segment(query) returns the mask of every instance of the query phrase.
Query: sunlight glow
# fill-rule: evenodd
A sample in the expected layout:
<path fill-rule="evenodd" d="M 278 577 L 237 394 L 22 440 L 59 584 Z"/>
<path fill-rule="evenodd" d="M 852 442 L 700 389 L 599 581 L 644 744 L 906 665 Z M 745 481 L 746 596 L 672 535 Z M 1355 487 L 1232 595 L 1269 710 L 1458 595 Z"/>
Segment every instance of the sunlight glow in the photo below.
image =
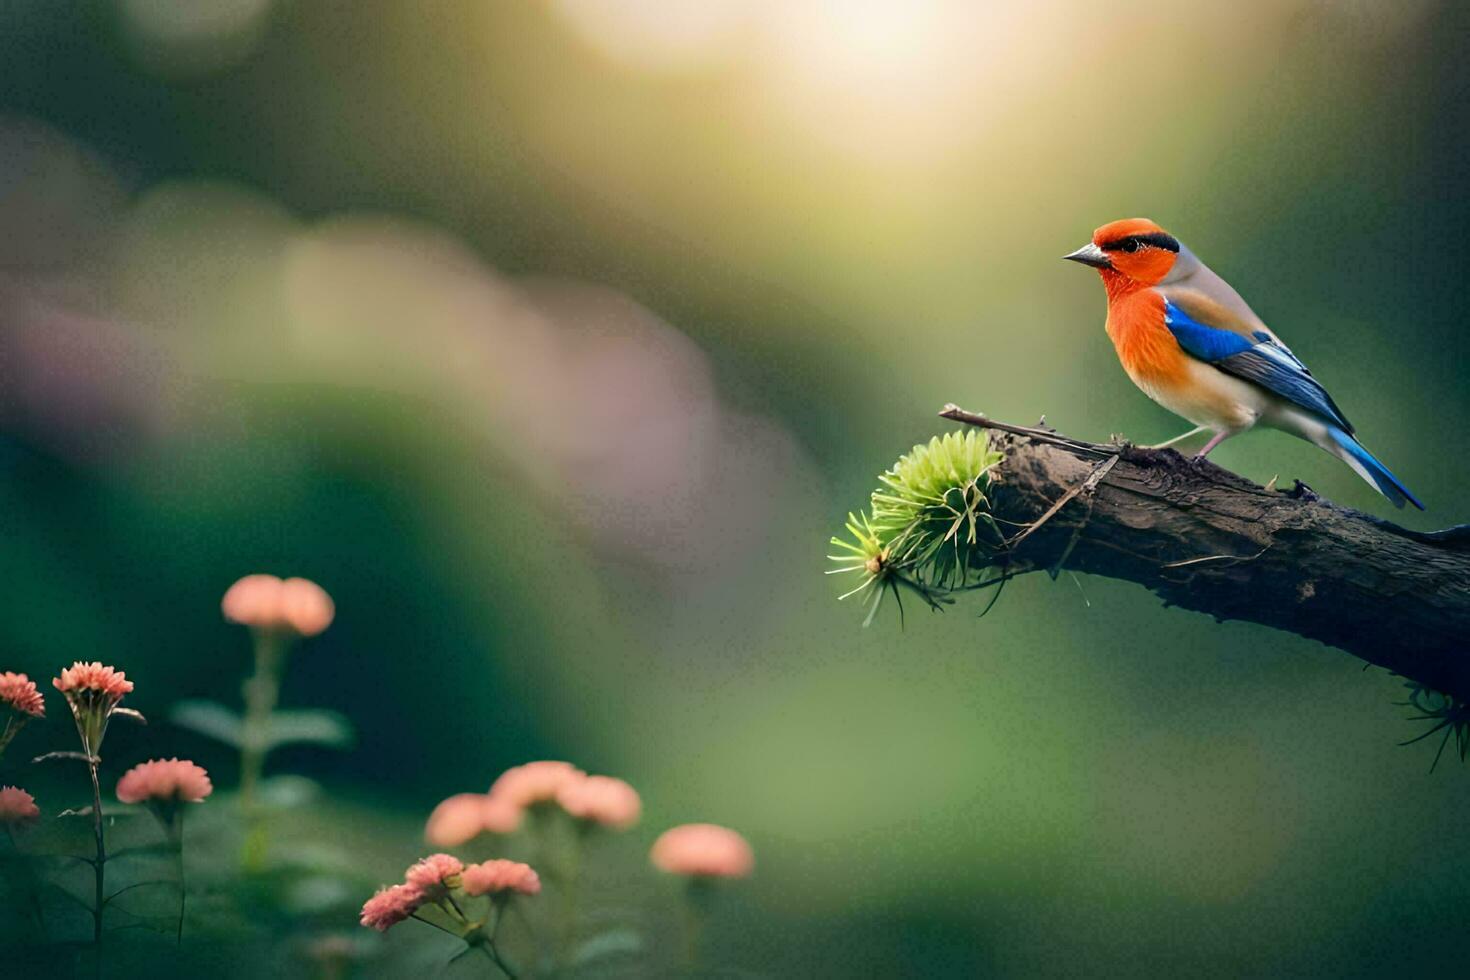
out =
<path fill-rule="evenodd" d="M 859 160 L 890 162 L 940 152 L 975 136 L 974 118 L 996 103 L 987 87 L 1011 88 L 1049 62 L 1037 44 L 1014 44 L 1021 25 L 1030 25 L 1029 37 L 1052 37 L 1051 4 L 1041 3 L 1022 9 L 949 0 L 721 0 L 691 4 L 638 0 L 554 0 L 554 9 L 583 40 L 620 65 L 643 71 L 734 69 L 741 76 L 758 112 L 770 114 Z"/>
<path fill-rule="evenodd" d="M 995 60 L 1006 56 L 1003 39 L 1005 21 L 1017 19 L 1006 7 L 965 3 L 954 0 L 852 0 L 811 0 L 800 3 L 772 5 L 767 23 L 767 45 L 761 76 L 763 99 L 790 117 L 792 122 L 853 156 L 875 162 L 905 161 L 944 150 L 973 137 L 975 115 L 993 102 L 982 90 L 982 75 L 995 70 Z"/>
<path fill-rule="evenodd" d="M 686 70 L 706 68 L 717 65 L 734 55 L 742 37 L 747 34 L 761 0 L 700 0 L 688 3 L 670 3 L 665 0 L 553 0 L 553 8 L 576 33 L 606 56 L 619 63 L 644 70 Z"/>

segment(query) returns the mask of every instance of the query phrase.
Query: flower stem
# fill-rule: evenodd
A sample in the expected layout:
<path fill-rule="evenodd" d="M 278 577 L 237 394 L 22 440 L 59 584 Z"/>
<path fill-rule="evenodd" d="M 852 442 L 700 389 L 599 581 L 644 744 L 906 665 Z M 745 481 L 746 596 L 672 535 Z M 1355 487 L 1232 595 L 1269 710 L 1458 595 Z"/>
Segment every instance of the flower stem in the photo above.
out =
<path fill-rule="evenodd" d="M 96 852 L 94 864 L 95 899 L 93 912 L 94 924 L 94 944 L 100 946 L 103 932 L 103 918 L 105 899 L 105 865 L 107 858 L 105 847 L 98 770 L 99 761 L 95 756 L 91 756 L 88 763 L 93 797 L 93 824 Z M 88 746 L 89 756 L 92 749 Z"/>
<path fill-rule="evenodd" d="M 259 871 L 264 863 L 266 842 L 263 813 L 258 800 L 259 784 L 262 778 L 270 719 L 279 697 L 281 667 L 288 642 L 281 633 L 258 629 L 254 634 L 255 673 L 242 685 L 245 710 L 242 729 L 240 800 L 246 823 L 243 863 L 248 870 Z"/>
<path fill-rule="evenodd" d="M 173 840 L 179 891 L 179 908 L 176 938 L 176 946 L 181 946 L 184 926 L 186 905 L 186 884 L 183 851 L 183 816 L 180 812 L 176 817 L 177 823 L 176 830 L 169 835 Z"/>
<path fill-rule="evenodd" d="M 697 969 L 700 947 L 700 938 L 702 930 L 702 917 L 698 911 L 686 908 L 684 919 L 684 965 L 691 972 Z"/>
<path fill-rule="evenodd" d="M 685 968 L 691 972 L 697 971 L 701 948 L 701 942 L 711 896 L 709 882 L 699 877 L 691 877 L 686 884 L 683 910 L 684 952 Z"/>
<path fill-rule="evenodd" d="M 500 953 L 496 946 L 496 939 L 508 909 L 510 899 L 500 896 L 492 897 L 490 911 L 485 920 L 469 925 L 459 937 L 467 944 L 467 949 L 460 955 L 465 955 L 476 949 L 483 951 L 491 960 L 499 970 L 512 980 L 516 980 L 518 974 L 516 969 L 507 958 Z"/>
<path fill-rule="evenodd" d="M 523 903 L 511 902 L 507 904 L 507 910 L 514 910 L 517 914 L 530 937 L 533 946 L 536 952 L 537 961 L 539 962 L 542 954 L 542 936 L 530 915 L 526 912 Z M 498 930 L 500 923 L 497 919 L 496 927 Z"/>
<path fill-rule="evenodd" d="M 564 964 L 569 966 L 575 954 L 575 948 L 579 930 L 579 908 L 582 847 L 583 843 L 581 828 L 574 825 L 569 836 L 569 843 L 564 853 L 565 861 L 563 869 L 561 940 L 561 958 Z"/>
<path fill-rule="evenodd" d="M 518 975 L 515 971 L 499 953 L 493 941 L 486 941 L 481 946 L 499 969 L 511 980 L 517 980 Z"/>
<path fill-rule="evenodd" d="M 13 712 L 8 712 L 3 730 L 0 733 L 0 755 L 3 755 L 4 751 L 8 745 L 24 726 L 29 719 Z"/>
<path fill-rule="evenodd" d="M 442 932 L 460 939 L 464 938 L 461 933 L 457 932 L 431 920 L 419 915 L 415 912 L 410 915 L 410 918 L 428 925 Z"/>

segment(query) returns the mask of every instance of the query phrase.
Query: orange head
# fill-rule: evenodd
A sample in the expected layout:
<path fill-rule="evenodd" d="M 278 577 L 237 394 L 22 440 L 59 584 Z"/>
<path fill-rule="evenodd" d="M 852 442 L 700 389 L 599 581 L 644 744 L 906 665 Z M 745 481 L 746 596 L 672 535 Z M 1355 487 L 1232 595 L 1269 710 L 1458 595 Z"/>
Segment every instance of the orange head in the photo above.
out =
<path fill-rule="evenodd" d="M 1179 255 L 1180 243 L 1153 221 L 1141 218 L 1116 220 L 1095 230 L 1091 243 L 1063 258 L 1098 268 L 1108 286 L 1131 283 L 1148 286 L 1159 284 L 1169 273 Z"/>

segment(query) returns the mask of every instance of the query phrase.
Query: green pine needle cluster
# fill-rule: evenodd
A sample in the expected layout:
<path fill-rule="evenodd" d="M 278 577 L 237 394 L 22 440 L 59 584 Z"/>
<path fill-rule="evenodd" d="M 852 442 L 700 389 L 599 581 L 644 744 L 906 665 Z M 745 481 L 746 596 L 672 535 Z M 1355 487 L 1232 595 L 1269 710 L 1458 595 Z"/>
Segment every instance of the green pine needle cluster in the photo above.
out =
<path fill-rule="evenodd" d="M 1406 745 L 1416 743 L 1444 731 L 1430 769 L 1431 773 L 1436 768 L 1451 738 L 1454 739 L 1456 751 L 1463 763 L 1470 748 L 1470 706 L 1457 698 L 1429 688 L 1419 682 L 1410 680 L 1404 684 L 1409 693 L 1406 700 L 1397 704 L 1420 712 L 1407 720 L 1432 722 L 1431 726 L 1421 734 L 1399 744 Z"/>
<path fill-rule="evenodd" d="M 864 625 L 871 623 L 885 595 L 892 593 L 902 610 L 901 589 L 917 594 L 933 609 L 952 601 L 951 593 L 999 584 L 1004 578 L 994 573 L 994 559 L 1003 550 L 1003 537 L 990 514 L 990 475 L 1004 457 L 992 449 L 987 434 L 975 428 L 932 438 L 927 444 L 917 445 L 879 477 L 880 486 L 872 492 L 869 510 L 850 515 L 846 525 L 848 536 L 831 539 L 838 553 L 827 557 L 840 564 L 828 574 L 857 574 L 862 580 L 841 598 L 860 595 L 869 609 Z"/>

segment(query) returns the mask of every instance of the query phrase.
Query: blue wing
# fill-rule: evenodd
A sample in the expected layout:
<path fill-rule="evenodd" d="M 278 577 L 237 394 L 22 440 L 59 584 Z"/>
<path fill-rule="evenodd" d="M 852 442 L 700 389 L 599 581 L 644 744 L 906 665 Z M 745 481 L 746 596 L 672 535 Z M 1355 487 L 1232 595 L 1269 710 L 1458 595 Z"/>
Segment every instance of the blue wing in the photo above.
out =
<path fill-rule="evenodd" d="M 1256 384 L 1303 408 L 1318 414 L 1350 434 L 1354 429 L 1326 391 L 1305 366 L 1286 346 L 1264 331 L 1257 331 L 1250 337 L 1232 331 L 1203 324 L 1192 318 L 1173 302 L 1165 299 L 1166 325 L 1180 345 L 1187 353 L 1228 373 Z"/>

